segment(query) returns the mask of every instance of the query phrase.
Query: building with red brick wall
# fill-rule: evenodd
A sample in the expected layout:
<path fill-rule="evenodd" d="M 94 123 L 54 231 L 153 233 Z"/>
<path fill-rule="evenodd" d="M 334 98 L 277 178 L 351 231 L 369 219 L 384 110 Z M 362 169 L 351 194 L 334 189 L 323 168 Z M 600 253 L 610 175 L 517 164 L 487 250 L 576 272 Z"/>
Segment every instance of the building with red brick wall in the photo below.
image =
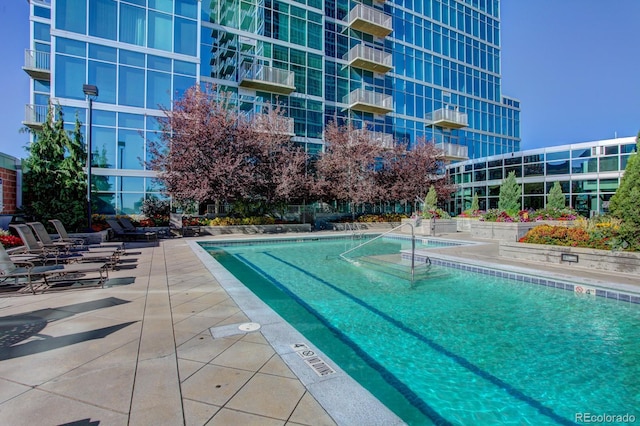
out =
<path fill-rule="evenodd" d="M 0 205 L 1 209 L 0 214 L 12 214 L 16 213 L 17 209 L 22 203 L 22 182 L 21 163 L 19 159 L 0 152 L 0 184 L 1 192 Z"/>

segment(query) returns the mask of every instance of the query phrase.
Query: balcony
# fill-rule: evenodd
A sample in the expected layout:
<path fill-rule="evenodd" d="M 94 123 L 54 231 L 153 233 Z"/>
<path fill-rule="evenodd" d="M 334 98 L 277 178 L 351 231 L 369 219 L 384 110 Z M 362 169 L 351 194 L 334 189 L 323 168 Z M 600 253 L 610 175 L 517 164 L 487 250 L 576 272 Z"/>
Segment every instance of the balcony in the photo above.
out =
<path fill-rule="evenodd" d="M 343 103 L 348 105 L 347 109 L 351 109 L 359 111 L 368 112 L 376 114 L 386 114 L 393 111 L 393 101 L 392 96 L 363 89 L 357 89 L 343 97 Z"/>
<path fill-rule="evenodd" d="M 392 134 L 382 132 L 368 131 L 366 133 L 373 142 L 377 145 L 385 149 L 389 149 L 393 148 L 394 144 L 394 139 Z M 361 129 L 355 130 L 356 134 L 361 134 L 366 132 Z"/>
<path fill-rule="evenodd" d="M 349 28 L 379 37 L 387 37 L 392 31 L 392 17 L 379 10 L 358 3 L 349 13 L 347 19 L 347 25 Z"/>
<path fill-rule="evenodd" d="M 47 119 L 48 105 L 39 105 L 27 104 L 25 110 L 25 120 L 21 123 L 33 130 L 41 130 L 43 126 Z"/>
<path fill-rule="evenodd" d="M 242 87 L 268 92 L 288 95 L 295 90 L 295 77 L 292 71 L 275 68 L 259 64 L 244 63 L 239 70 L 239 85 Z"/>
<path fill-rule="evenodd" d="M 33 79 L 50 81 L 50 53 L 46 52 L 31 50 L 25 50 L 25 65 L 21 68 Z"/>
<path fill-rule="evenodd" d="M 445 159 L 447 162 L 452 161 L 462 161 L 468 159 L 468 147 L 463 145 L 449 143 L 447 142 L 441 142 L 436 144 L 436 147 L 444 152 Z"/>
<path fill-rule="evenodd" d="M 254 114 L 251 118 L 257 132 L 270 133 L 278 135 L 295 136 L 295 123 L 293 118 L 285 117 L 279 117 L 279 122 L 270 123 L 269 116 L 268 114 Z"/>
<path fill-rule="evenodd" d="M 458 129 L 463 128 L 468 126 L 468 119 L 467 114 L 458 111 L 453 109 L 445 108 L 441 108 L 430 113 L 426 115 L 426 118 L 432 121 L 432 124 L 438 126 L 453 129 Z"/>
<path fill-rule="evenodd" d="M 392 68 L 392 55 L 381 50 L 366 46 L 362 44 L 358 44 L 349 50 L 343 57 L 347 62 L 349 66 L 363 69 L 379 73 L 388 73 Z"/>

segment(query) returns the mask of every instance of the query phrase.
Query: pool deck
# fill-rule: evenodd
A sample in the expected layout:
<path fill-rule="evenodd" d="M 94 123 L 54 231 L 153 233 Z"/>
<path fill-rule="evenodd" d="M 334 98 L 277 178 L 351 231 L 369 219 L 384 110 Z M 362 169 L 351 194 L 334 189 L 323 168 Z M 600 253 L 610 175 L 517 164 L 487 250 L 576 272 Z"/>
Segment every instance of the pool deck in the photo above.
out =
<path fill-rule="evenodd" d="M 162 239 L 158 244 L 130 244 L 121 268 L 110 273 L 110 283 L 104 288 L 71 289 L 35 295 L 0 295 L 0 424 L 7 425 L 273 425 L 389 425 L 403 423 L 280 318 L 258 300 L 213 260 L 195 246 L 196 241 L 248 237 L 229 235 L 221 237 Z M 506 267 L 533 269 L 542 274 L 640 290 L 639 278 L 630 275 L 599 272 L 498 258 L 498 244 L 485 240 L 472 240 L 465 232 L 438 237 L 482 243 L 432 250 L 439 255 Z M 312 361 L 307 351 L 313 351 L 322 362 Z"/>

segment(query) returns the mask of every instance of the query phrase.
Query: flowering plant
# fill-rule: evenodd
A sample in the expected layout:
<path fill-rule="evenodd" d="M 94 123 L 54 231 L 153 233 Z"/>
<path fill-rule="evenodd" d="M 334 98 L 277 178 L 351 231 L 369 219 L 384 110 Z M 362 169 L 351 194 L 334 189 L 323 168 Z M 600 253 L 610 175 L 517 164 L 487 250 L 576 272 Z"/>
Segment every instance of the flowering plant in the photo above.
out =
<path fill-rule="evenodd" d="M 4 233 L 0 235 L 0 242 L 5 248 L 18 247 L 22 245 L 23 245 L 22 241 L 19 237 L 11 235 L 5 235 Z"/>
<path fill-rule="evenodd" d="M 571 227 L 559 226 L 541 225 L 533 228 L 526 233 L 519 241 L 524 243 L 543 244 L 578 247 L 585 247 L 599 249 L 611 249 L 609 238 L 591 234 L 586 230 L 580 227 Z"/>
<path fill-rule="evenodd" d="M 479 218 L 483 216 L 486 212 L 482 210 L 477 209 L 475 210 L 469 209 L 460 213 L 459 217 L 472 218 Z"/>
<path fill-rule="evenodd" d="M 422 213 L 422 217 L 425 219 L 429 219 L 433 218 L 440 219 L 450 219 L 450 215 L 446 212 L 439 208 L 438 208 L 430 210 L 426 210 Z"/>

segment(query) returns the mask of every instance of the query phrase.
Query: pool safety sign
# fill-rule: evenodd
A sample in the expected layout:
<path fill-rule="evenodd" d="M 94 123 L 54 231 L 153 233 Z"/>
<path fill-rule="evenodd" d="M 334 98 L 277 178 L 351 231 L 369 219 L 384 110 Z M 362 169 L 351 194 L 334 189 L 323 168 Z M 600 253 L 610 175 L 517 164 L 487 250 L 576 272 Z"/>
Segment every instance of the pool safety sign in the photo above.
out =
<path fill-rule="evenodd" d="M 577 294 L 591 295 L 594 296 L 596 295 L 596 289 L 594 288 L 578 285 L 577 284 L 574 288 L 574 292 Z"/>
<path fill-rule="evenodd" d="M 317 375 L 321 377 L 327 376 L 335 373 L 336 371 L 332 368 L 323 360 L 319 357 L 313 349 L 309 348 L 307 344 L 301 343 L 298 343 L 290 345 L 293 350 L 301 357 L 306 364 L 310 366 Z"/>

